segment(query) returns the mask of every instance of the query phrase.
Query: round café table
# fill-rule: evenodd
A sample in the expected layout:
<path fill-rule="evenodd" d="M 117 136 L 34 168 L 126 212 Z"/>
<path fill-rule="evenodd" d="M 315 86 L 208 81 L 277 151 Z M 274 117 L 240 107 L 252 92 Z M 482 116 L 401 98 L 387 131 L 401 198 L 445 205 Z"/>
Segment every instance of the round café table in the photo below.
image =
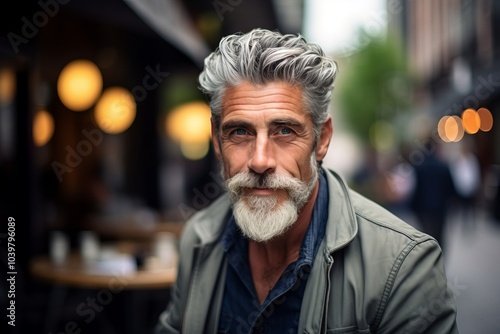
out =
<path fill-rule="evenodd" d="M 58 332 L 55 327 L 59 324 L 60 312 L 64 307 L 69 288 L 98 290 L 96 296 L 100 294 L 112 295 L 125 292 L 128 299 L 125 305 L 125 315 L 124 319 L 127 323 L 126 329 L 128 333 L 137 333 L 141 331 L 141 319 L 139 315 L 141 304 L 138 300 L 141 291 L 149 289 L 168 289 L 173 285 L 176 279 L 177 271 L 176 265 L 168 268 L 143 269 L 122 273 L 109 271 L 97 272 L 88 268 L 78 254 L 71 254 L 61 265 L 54 264 L 47 255 L 33 258 L 30 264 L 30 272 L 33 277 L 52 285 L 44 328 L 44 333 Z"/>
<path fill-rule="evenodd" d="M 53 284 L 71 286 L 79 288 L 89 288 L 94 289 L 105 288 L 109 288 L 111 283 L 118 279 L 121 283 L 123 289 L 147 289 L 168 288 L 175 282 L 177 271 L 176 267 L 140 270 L 131 273 L 121 274 L 109 272 L 110 273 L 97 273 L 93 271 L 89 271 L 78 254 L 71 254 L 62 265 L 53 264 L 48 256 L 42 256 L 34 258 L 30 264 L 30 271 L 33 276 L 39 279 Z"/>

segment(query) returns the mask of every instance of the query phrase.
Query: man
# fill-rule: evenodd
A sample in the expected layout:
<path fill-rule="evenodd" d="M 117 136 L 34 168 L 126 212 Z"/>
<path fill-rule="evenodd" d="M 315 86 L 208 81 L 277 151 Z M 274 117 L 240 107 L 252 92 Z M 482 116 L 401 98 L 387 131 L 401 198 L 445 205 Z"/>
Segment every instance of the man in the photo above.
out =
<path fill-rule="evenodd" d="M 454 298 L 447 286 L 441 250 L 433 238 L 414 229 L 372 202 L 349 190 L 345 182 L 336 174 L 320 167 L 329 145 L 333 129 L 331 119 L 327 112 L 337 68 L 335 62 L 328 59 L 317 45 L 307 43 L 301 36 L 285 35 L 261 29 L 256 29 L 246 34 L 235 34 L 222 39 L 218 49 L 206 59 L 204 69 L 199 78 L 202 90 L 209 96 L 212 113 L 212 142 L 221 166 L 227 193 L 206 209 L 194 215 L 186 225 L 180 245 L 180 260 L 178 276 L 168 308 L 160 315 L 158 333 L 351 333 L 456 333 Z"/>
<path fill-rule="evenodd" d="M 425 155 L 421 163 L 414 167 L 415 186 L 411 195 L 410 202 L 411 207 L 416 215 L 422 231 L 434 237 L 442 249 L 446 254 L 446 248 L 444 234 L 446 227 L 447 216 L 450 209 L 450 203 L 456 195 L 456 190 L 449 165 L 441 156 L 441 146 L 436 144 L 430 136 L 423 141 L 425 147 L 434 147 L 434 149 Z"/>

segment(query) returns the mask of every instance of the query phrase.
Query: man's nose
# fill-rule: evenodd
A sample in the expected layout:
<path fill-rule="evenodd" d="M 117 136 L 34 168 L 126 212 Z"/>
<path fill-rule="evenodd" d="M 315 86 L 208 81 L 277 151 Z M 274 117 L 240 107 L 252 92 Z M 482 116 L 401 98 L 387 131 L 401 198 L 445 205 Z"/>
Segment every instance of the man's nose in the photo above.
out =
<path fill-rule="evenodd" d="M 276 162 L 274 154 L 273 148 L 267 136 L 257 136 L 254 145 L 250 158 L 248 162 L 248 168 L 256 173 L 261 174 L 268 172 L 273 172 L 276 167 Z"/>

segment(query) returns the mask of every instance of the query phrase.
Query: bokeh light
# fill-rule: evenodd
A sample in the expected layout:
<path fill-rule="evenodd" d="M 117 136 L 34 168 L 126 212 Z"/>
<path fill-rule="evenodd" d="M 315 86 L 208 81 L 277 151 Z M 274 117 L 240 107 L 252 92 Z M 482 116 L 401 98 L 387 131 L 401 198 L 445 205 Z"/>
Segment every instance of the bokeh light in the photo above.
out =
<path fill-rule="evenodd" d="M 33 140 L 36 147 L 41 147 L 47 144 L 52 137 L 54 132 L 54 120 L 52 116 L 48 111 L 44 110 L 39 110 L 35 115 L 33 121 Z"/>
<path fill-rule="evenodd" d="M 194 142 L 204 141 L 210 138 L 211 129 L 210 118 L 210 107 L 204 102 L 195 101 L 180 106 L 174 109 L 168 116 L 166 120 L 166 131 L 174 140 L 184 140 Z"/>
<path fill-rule="evenodd" d="M 437 128 L 439 137 L 445 142 L 449 142 L 450 141 L 447 136 L 445 132 L 445 126 L 446 122 L 450 116 L 446 115 L 439 120 Z"/>
<path fill-rule="evenodd" d="M 133 96 L 127 89 L 120 87 L 110 87 L 104 91 L 101 97 L 97 103 L 94 110 L 94 115 L 95 121 L 101 130 L 110 134 L 118 134 L 128 129 L 132 124 L 136 115 L 136 104 Z"/>
<path fill-rule="evenodd" d="M 165 128 L 166 132 L 171 138 L 180 143 L 181 147 L 181 152 L 187 159 L 196 160 L 203 158 L 208 153 L 211 131 L 210 114 L 210 108 L 205 102 L 197 101 L 193 101 L 182 105 L 171 111 L 166 119 Z"/>
<path fill-rule="evenodd" d="M 480 120 L 480 130 L 487 132 L 491 130 L 493 126 L 493 116 L 491 112 L 486 108 L 479 108 L 477 112 L 479 116 Z"/>
<path fill-rule="evenodd" d="M 464 129 L 461 118 L 455 115 L 448 119 L 445 125 L 445 130 L 448 135 L 448 138 L 453 142 L 459 142 L 464 136 Z"/>
<path fill-rule="evenodd" d="M 481 121 L 479 115 L 476 111 L 476 110 L 470 108 L 465 110 L 464 110 L 461 117 L 463 126 L 465 131 L 470 134 L 474 134 L 478 132 L 480 127 Z"/>
<path fill-rule="evenodd" d="M 396 138 L 396 133 L 394 128 L 392 124 L 386 121 L 378 121 L 374 122 L 370 129 L 370 140 L 373 146 L 377 151 L 381 152 L 385 152 L 391 150 L 395 146 Z"/>
<path fill-rule="evenodd" d="M 193 160 L 197 160 L 201 159 L 207 155 L 209 150 L 209 140 L 205 140 L 207 141 L 199 142 L 191 142 L 181 141 L 180 144 L 181 151 L 182 155 L 188 159 Z"/>
<path fill-rule="evenodd" d="M 14 71 L 8 68 L 4 68 L 0 70 L 0 104 L 8 104 L 12 102 L 14 98 L 16 89 L 16 79 Z"/>
<path fill-rule="evenodd" d="M 75 111 L 83 111 L 89 109 L 95 102 L 101 93 L 102 92 L 103 82 L 101 73 L 98 67 L 92 62 L 88 60 L 75 60 L 64 67 L 59 76 L 57 84 L 57 89 L 59 97 L 63 104 L 69 109 Z"/>
<path fill-rule="evenodd" d="M 462 124 L 462 120 L 457 116 L 450 116 L 446 115 L 441 118 L 438 124 L 438 134 L 441 139 L 445 142 L 459 142 L 463 138 L 464 134 L 464 130 Z"/>

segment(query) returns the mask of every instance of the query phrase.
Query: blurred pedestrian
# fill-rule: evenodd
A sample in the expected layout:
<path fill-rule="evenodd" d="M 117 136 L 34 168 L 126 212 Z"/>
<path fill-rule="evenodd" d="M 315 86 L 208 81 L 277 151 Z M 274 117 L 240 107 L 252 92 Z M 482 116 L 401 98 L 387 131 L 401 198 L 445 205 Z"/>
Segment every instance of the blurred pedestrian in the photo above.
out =
<path fill-rule="evenodd" d="M 422 162 L 418 164 L 414 163 L 415 177 L 415 186 L 411 200 L 411 207 L 417 218 L 422 230 L 435 238 L 444 250 L 444 240 L 443 233 L 450 203 L 455 194 L 455 190 L 449 166 L 438 154 L 439 148 L 438 144 L 430 138 L 426 140 L 424 147 L 430 148 L 425 153 L 421 151 L 423 158 Z"/>
<path fill-rule="evenodd" d="M 387 168 L 385 168 L 386 192 L 386 208 L 397 216 L 411 224 L 412 218 L 412 214 L 410 206 L 411 197 L 415 187 L 415 172 L 413 166 L 408 162 L 410 150 L 406 145 L 402 145 L 397 156 L 393 157 Z"/>
<path fill-rule="evenodd" d="M 456 204 L 454 207 L 454 212 L 460 215 L 466 227 L 472 228 L 476 217 L 476 206 L 481 184 L 481 173 L 478 159 L 472 151 L 471 144 L 469 141 L 462 141 L 458 147 L 457 153 L 451 156 L 450 163 L 451 172 L 456 192 Z"/>

